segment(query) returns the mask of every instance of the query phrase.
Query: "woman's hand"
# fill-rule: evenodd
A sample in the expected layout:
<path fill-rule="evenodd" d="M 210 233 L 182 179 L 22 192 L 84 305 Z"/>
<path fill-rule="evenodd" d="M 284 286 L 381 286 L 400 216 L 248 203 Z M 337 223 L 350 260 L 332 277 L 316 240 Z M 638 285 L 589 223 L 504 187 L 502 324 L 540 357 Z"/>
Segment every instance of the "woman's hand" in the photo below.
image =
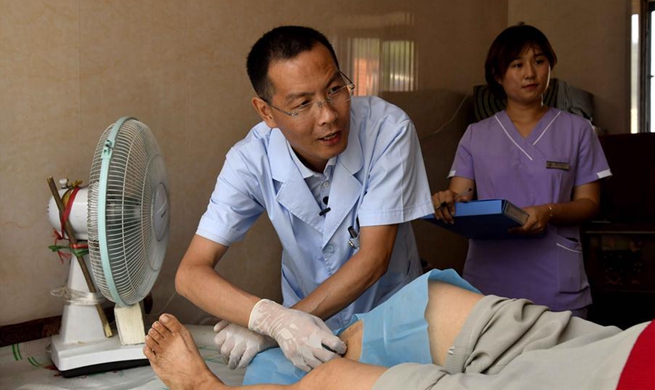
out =
<path fill-rule="evenodd" d="M 524 225 L 516 228 L 510 229 L 510 233 L 523 234 L 540 234 L 544 232 L 551 218 L 551 213 L 548 203 L 543 205 L 526 207 L 523 210 L 527 212 L 529 215 L 528 219 Z"/>
<path fill-rule="evenodd" d="M 458 194 L 450 190 L 446 190 L 435 193 L 432 197 L 432 201 L 434 206 L 435 213 L 434 213 L 437 220 L 441 220 L 447 223 L 452 223 L 454 222 L 453 218 L 455 210 L 454 207 L 454 199 Z"/>
<path fill-rule="evenodd" d="M 454 223 L 455 207 L 454 202 L 468 202 L 472 196 L 472 188 L 469 189 L 460 193 L 455 192 L 450 189 L 443 191 L 441 191 L 433 195 L 432 199 L 435 210 L 435 217 L 439 220 L 441 220 L 447 223 Z"/>

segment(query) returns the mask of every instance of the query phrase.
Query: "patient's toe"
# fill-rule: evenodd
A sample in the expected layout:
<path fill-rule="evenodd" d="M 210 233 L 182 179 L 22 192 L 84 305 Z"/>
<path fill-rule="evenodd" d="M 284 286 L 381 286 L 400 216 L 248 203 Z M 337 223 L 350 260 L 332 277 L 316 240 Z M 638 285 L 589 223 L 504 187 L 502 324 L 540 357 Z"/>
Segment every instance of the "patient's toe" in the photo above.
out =
<path fill-rule="evenodd" d="M 172 333 L 178 333 L 186 338 L 191 337 L 186 327 L 180 323 L 178 319 L 174 316 L 170 314 L 163 314 L 160 318 L 161 323 L 165 326 L 168 331 Z M 166 334 L 163 335 L 166 337 Z"/>
<path fill-rule="evenodd" d="M 172 332 L 174 332 L 178 331 L 183 328 L 183 326 L 176 317 L 170 314 L 162 314 L 159 319 L 166 327 L 168 329 Z"/>
<path fill-rule="evenodd" d="M 156 359 L 156 354 L 150 346 L 146 343 L 146 344 L 143 349 L 143 352 L 147 359 L 152 363 L 154 363 Z M 147 336 L 146 338 L 146 342 L 148 340 Z"/>
<path fill-rule="evenodd" d="M 167 329 L 167 327 L 161 322 L 161 318 L 160 316 L 160 320 L 153 323 L 151 330 L 153 330 L 159 335 L 158 338 L 158 342 L 161 342 L 169 336 L 171 332 Z"/>
<path fill-rule="evenodd" d="M 154 342 L 158 343 L 162 341 L 163 337 L 159 332 L 159 331 L 155 329 L 154 325 L 153 323 L 153 328 L 149 329 L 149 330 L 147 334 Z"/>
<path fill-rule="evenodd" d="M 149 349 L 158 354 L 162 352 L 163 350 L 160 344 L 152 337 L 148 334 L 145 338 L 145 342 L 146 346 L 145 348 Z"/>

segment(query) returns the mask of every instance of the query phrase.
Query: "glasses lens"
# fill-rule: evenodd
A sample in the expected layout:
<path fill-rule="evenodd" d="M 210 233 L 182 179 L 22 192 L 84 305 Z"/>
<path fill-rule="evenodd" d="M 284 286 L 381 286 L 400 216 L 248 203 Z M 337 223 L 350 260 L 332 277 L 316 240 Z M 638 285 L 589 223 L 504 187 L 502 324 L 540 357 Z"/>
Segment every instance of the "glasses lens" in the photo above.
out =
<path fill-rule="evenodd" d="M 329 96 L 329 100 L 332 105 L 335 106 L 342 104 L 350 100 L 351 96 L 350 89 L 348 85 L 347 85 L 340 88 Z"/>
<path fill-rule="evenodd" d="M 337 107 L 352 99 L 351 88 L 352 84 L 349 84 L 338 89 L 329 94 L 328 95 L 326 101 L 315 101 L 299 107 L 292 111 L 294 117 L 311 117 L 314 115 L 309 115 L 310 112 L 317 115 L 324 104 L 329 104 L 333 107 Z"/>

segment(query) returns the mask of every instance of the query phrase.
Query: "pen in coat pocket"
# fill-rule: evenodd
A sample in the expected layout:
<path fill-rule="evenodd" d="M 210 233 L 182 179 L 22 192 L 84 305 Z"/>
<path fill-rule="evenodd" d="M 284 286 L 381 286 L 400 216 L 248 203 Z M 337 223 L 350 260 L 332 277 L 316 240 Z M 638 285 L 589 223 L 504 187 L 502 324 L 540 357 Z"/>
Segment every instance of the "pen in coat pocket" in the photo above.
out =
<path fill-rule="evenodd" d="M 355 250 L 359 249 L 359 245 L 358 234 L 356 230 L 355 230 L 353 226 L 350 226 L 348 229 L 349 234 L 351 238 L 348 240 L 348 244 Z"/>

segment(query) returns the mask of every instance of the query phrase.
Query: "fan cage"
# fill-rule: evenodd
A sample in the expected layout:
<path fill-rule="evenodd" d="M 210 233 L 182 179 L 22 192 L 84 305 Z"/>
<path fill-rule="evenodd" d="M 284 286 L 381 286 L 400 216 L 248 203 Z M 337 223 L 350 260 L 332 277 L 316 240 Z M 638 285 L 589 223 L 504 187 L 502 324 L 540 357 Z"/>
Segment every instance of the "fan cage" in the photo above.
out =
<path fill-rule="evenodd" d="M 88 219 L 87 223 L 89 252 L 95 282 L 104 296 L 121 306 L 133 305 L 143 300 L 155 283 L 164 258 L 168 239 L 169 222 L 168 187 L 164 162 L 158 145 L 150 129 L 144 124 L 134 119 L 128 119 L 109 127 L 104 131 L 97 145 L 92 164 L 89 185 Z M 166 199 L 155 199 L 163 194 Z M 104 212 L 98 208 L 104 203 Z M 164 223 L 164 228 L 154 225 Z M 103 172 L 103 164 L 109 164 Z M 101 185 L 101 180 L 106 180 L 105 185 Z M 119 125 L 116 131 L 111 131 Z M 102 188 L 106 189 L 101 195 Z M 100 201 L 104 195 L 104 202 Z"/>

